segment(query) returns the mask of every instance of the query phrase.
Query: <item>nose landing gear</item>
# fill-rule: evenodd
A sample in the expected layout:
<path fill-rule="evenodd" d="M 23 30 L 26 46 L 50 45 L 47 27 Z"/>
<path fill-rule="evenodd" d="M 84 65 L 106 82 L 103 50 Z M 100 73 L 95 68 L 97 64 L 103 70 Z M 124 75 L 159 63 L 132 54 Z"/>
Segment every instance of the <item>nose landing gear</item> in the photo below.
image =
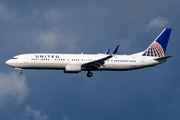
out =
<path fill-rule="evenodd" d="M 20 68 L 14 68 L 17 70 L 21 71 L 20 74 L 21 75 L 23 75 L 23 71 L 22 70 L 24 69 Z"/>
<path fill-rule="evenodd" d="M 93 73 L 89 71 L 88 70 L 87 77 L 92 77 L 93 75 Z"/>

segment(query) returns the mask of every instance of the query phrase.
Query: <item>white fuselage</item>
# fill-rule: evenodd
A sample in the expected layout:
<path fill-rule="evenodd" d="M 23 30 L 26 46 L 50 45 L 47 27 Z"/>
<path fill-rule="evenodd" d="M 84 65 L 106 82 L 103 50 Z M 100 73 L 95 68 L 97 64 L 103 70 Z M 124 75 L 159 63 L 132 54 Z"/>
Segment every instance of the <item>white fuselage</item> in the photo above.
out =
<path fill-rule="evenodd" d="M 57 69 L 64 70 L 65 73 L 78 73 L 82 71 L 88 71 L 87 73 L 87 77 L 92 77 L 93 75 L 94 74 L 90 71 L 100 71 L 104 70 L 115 71 L 121 71 L 138 69 L 142 68 L 155 66 L 155 65 L 166 62 L 166 58 L 167 59 L 173 56 L 164 56 L 168 42 L 170 36 L 171 30 L 171 28 L 165 28 L 159 35 L 146 50 L 141 52 L 130 55 L 116 55 L 117 51 L 118 51 L 119 45 L 117 45 L 117 46 L 111 54 L 109 54 L 110 49 L 107 50 L 105 54 L 55 54 L 43 53 L 25 54 L 19 55 L 14 57 L 6 62 L 6 64 L 16 69 L 22 71 L 20 72 L 21 76 L 23 74 L 22 70 L 25 69 Z"/>
<path fill-rule="evenodd" d="M 94 61 L 105 57 L 109 55 L 105 54 L 59 54 L 39 53 L 35 53 L 33 54 L 24 54 L 13 57 L 14 58 L 7 61 L 6 60 L 6 64 L 17 69 L 58 69 L 65 70 L 66 66 L 70 64 L 82 65 L 82 64 Z M 111 58 L 105 61 L 104 66 L 101 66 L 101 70 L 121 71 L 126 70 L 130 70 L 142 68 L 152 66 L 154 66 L 163 62 L 165 61 L 159 62 L 154 60 L 155 57 L 140 56 L 128 55 L 116 55 Z M 81 67 L 81 71 L 85 71 L 88 69 Z"/>

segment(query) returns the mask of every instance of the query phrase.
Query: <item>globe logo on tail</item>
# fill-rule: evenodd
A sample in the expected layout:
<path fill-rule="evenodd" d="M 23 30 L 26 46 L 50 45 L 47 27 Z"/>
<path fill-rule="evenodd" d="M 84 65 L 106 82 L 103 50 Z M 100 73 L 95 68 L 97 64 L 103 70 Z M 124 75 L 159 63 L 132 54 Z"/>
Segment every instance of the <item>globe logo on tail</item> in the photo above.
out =
<path fill-rule="evenodd" d="M 164 51 L 162 47 L 159 43 L 155 42 L 153 42 L 151 46 L 143 53 L 143 56 L 147 56 L 158 57 L 164 57 Z"/>

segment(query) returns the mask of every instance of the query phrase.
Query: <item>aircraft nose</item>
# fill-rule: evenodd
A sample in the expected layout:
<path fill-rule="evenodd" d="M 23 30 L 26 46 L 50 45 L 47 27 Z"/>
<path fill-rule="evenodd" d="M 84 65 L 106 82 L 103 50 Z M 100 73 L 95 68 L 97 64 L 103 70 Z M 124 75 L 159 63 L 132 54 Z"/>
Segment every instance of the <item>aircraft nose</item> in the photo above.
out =
<path fill-rule="evenodd" d="M 8 60 L 4 63 L 8 65 Z"/>
<path fill-rule="evenodd" d="M 5 63 L 5 64 L 10 65 L 11 61 L 10 63 L 10 60 L 7 60 Z"/>

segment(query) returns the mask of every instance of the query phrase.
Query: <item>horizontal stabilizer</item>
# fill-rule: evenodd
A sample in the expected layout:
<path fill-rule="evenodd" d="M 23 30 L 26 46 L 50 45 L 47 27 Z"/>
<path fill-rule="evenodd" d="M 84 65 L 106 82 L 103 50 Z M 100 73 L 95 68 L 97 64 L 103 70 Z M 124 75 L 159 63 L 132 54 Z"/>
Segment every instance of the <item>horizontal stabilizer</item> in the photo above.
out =
<path fill-rule="evenodd" d="M 173 57 L 173 55 L 171 55 L 169 56 L 162 57 L 153 59 L 157 61 L 162 61 L 167 59 L 171 57 Z"/>

